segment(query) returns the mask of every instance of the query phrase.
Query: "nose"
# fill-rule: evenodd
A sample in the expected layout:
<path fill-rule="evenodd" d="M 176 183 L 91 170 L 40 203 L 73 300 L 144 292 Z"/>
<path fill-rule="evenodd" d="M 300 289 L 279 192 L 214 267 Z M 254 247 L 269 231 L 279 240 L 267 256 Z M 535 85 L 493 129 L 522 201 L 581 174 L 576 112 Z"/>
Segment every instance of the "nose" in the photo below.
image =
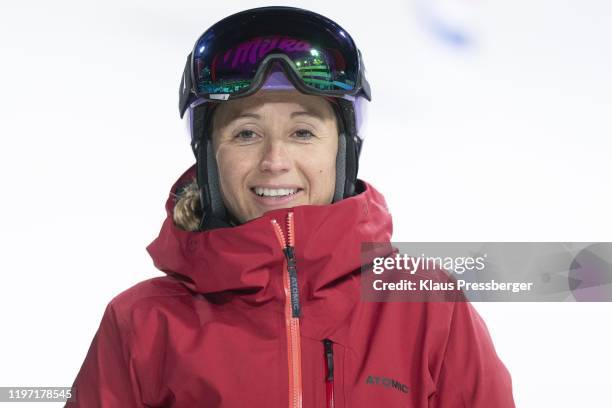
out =
<path fill-rule="evenodd" d="M 260 165 L 260 171 L 268 173 L 281 173 L 289 171 L 291 166 L 291 161 L 285 146 L 281 140 L 268 140 L 263 145 L 263 150 Z"/>

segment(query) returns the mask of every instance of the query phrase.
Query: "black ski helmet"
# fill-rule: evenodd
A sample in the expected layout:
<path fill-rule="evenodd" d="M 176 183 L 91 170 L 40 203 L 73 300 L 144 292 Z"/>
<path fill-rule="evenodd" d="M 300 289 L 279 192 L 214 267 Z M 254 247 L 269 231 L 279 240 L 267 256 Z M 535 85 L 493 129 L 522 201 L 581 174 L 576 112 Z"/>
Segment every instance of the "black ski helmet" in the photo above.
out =
<path fill-rule="evenodd" d="M 332 20 L 307 10 L 291 7 L 263 7 L 243 11 L 220 20 L 201 35 L 188 56 L 179 89 L 179 112 L 186 119 L 197 168 L 197 179 L 202 207 L 201 230 L 233 226 L 220 192 L 218 170 L 212 146 L 211 119 L 216 105 L 226 100 L 249 96 L 262 89 L 281 89 L 294 88 L 303 93 L 331 97 L 338 124 L 339 140 L 336 164 L 336 186 L 333 201 L 335 202 L 360 192 L 357 183 L 358 161 L 363 140 L 362 131 L 368 103 L 371 99 L 370 87 L 365 77 L 365 70 L 361 53 L 348 33 Z"/>

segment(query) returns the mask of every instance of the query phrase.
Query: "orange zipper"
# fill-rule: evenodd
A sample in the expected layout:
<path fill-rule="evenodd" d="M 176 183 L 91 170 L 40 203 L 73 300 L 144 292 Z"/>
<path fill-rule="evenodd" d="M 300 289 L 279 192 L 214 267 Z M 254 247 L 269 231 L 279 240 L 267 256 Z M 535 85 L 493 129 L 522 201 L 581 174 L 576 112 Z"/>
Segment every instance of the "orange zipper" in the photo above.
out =
<path fill-rule="evenodd" d="M 297 284 L 297 273 L 294 250 L 294 235 L 293 212 L 288 212 L 287 217 L 287 242 L 280 224 L 274 219 L 271 220 L 277 238 L 285 255 L 284 264 L 283 285 L 285 296 L 285 319 L 288 353 L 289 395 L 289 408 L 302 408 L 302 402 L 301 355 L 300 336 L 300 324 L 299 320 L 300 312 L 299 292 Z"/>

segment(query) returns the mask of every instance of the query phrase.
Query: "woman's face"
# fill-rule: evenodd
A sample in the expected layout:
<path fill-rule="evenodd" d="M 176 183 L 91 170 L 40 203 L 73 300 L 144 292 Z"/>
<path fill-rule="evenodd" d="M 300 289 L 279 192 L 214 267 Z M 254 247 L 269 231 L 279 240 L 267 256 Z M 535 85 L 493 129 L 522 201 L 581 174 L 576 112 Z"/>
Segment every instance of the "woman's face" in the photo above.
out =
<path fill-rule="evenodd" d="M 338 132 L 335 114 L 329 102 L 321 97 L 303 94 L 296 90 L 286 91 L 261 91 L 251 96 L 221 103 L 213 114 L 213 145 L 219 170 L 220 186 L 225 205 L 236 218 L 242 223 L 258 217 L 270 210 L 308 204 L 328 204 L 332 201 L 335 187 L 336 157 L 338 146 Z"/>

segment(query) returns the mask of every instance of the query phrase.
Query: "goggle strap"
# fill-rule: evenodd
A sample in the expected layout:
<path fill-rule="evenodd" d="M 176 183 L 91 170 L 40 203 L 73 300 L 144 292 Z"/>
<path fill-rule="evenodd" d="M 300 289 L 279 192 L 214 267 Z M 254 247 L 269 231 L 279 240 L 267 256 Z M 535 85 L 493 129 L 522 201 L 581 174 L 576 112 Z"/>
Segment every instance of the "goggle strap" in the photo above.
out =
<path fill-rule="evenodd" d="M 179 107 L 180 117 L 182 118 L 188 106 L 192 102 L 193 88 L 191 66 L 192 63 L 191 52 L 187 57 L 187 58 L 182 77 L 179 87 Z"/>

